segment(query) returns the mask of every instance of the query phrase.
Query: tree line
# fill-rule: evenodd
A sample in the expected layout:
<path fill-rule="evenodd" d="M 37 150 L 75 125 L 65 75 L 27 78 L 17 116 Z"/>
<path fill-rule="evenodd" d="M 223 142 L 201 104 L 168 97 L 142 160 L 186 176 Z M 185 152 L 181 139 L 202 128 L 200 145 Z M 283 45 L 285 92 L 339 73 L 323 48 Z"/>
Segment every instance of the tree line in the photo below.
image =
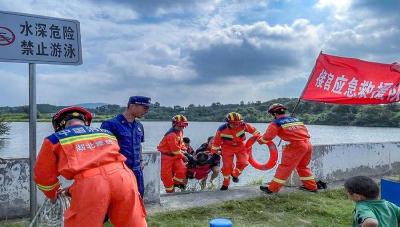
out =
<path fill-rule="evenodd" d="M 363 126 L 373 126 L 396 127 L 400 127 L 400 118 L 399 103 L 384 105 L 339 105 L 309 102 L 301 101 L 295 110 L 295 115 L 307 124 L 330 125 Z M 222 104 L 218 102 L 210 104 L 209 106 L 189 104 L 186 108 L 178 105 L 172 107 L 162 106 L 157 102 L 151 105 L 149 112 L 144 118 L 144 120 L 162 121 L 169 121 L 175 114 L 182 114 L 188 117 L 189 121 L 212 121 L 219 122 L 224 121 L 226 114 L 233 111 L 241 114 L 247 122 L 269 122 L 273 119 L 266 112 L 269 105 L 278 102 L 287 106 L 292 111 L 298 100 L 294 98 L 280 98 L 263 102 L 259 101 L 246 103 L 242 102 L 238 104 Z M 18 107 L 0 107 L 0 116 L 7 121 L 28 120 L 29 106 L 20 106 Z M 126 107 L 122 106 L 109 104 L 89 109 L 95 116 L 94 120 L 102 121 L 124 111 Z M 38 120 L 50 120 L 52 115 L 58 110 L 65 106 L 57 106 L 46 104 L 37 104 Z"/>

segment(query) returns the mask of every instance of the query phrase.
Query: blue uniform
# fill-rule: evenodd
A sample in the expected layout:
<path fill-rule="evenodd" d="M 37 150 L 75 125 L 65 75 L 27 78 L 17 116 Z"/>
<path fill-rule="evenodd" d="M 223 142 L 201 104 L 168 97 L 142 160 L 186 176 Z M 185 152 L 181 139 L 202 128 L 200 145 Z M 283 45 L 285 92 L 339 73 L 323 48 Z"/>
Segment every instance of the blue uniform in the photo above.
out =
<path fill-rule="evenodd" d="M 144 142 L 144 129 L 142 124 L 138 121 L 128 122 L 125 117 L 121 113 L 115 117 L 102 123 L 101 128 L 106 129 L 110 131 L 114 134 L 118 141 L 120 147 L 120 151 L 127 159 L 125 162 L 128 167 L 133 171 L 137 179 L 138 187 L 140 194 L 144 197 L 144 191 L 143 172 L 141 168 L 141 162 L 142 158 L 141 153 L 141 143 Z"/>

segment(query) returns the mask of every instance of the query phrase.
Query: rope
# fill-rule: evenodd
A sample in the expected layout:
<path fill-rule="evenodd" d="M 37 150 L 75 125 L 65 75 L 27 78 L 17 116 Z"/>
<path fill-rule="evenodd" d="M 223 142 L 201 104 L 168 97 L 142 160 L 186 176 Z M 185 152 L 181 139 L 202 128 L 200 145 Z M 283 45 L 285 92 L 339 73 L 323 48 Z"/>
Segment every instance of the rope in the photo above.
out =
<path fill-rule="evenodd" d="M 63 193 L 62 193 L 60 194 L 59 194 L 57 199 L 55 203 L 53 203 L 48 199 L 46 198 L 43 204 L 40 208 L 38 212 L 30 224 L 29 227 L 36 227 L 34 226 L 43 227 L 63 227 L 64 225 L 64 214 L 65 210 L 69 208 L 71 198 L 67 196 Z"/>

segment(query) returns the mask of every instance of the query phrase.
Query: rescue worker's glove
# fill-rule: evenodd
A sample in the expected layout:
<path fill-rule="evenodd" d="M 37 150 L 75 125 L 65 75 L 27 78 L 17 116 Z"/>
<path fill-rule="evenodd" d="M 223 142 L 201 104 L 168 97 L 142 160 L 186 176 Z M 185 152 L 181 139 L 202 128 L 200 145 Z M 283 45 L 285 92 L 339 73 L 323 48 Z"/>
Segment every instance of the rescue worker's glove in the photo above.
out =
<path fill-rule="evenodd" d="M 214 149 L 216 148 L 212 148 L 210 153 L 212 154 L 216 154 L 220 155 L 221 153 L 221 149 L 218 148 Z"/>
<path fill-rule="evenodd" d="M 185 156 L 185 152 L 183 152 L 181 151 L 180 153 L 175 155 L 175 156 L 177 159 L 181 159 L 185 162 L 188 162 L 188 158 Z"/>
<path fill-rule="evenodd" d="M 267 142 L 267 140 L 263 139 L 263 138 L 261 135 L 257 140 L 257 141 L 260 145 L 268 143 Z"/>
<path fill-rule="evenodd" d="M 58 199 L 59 195 L 64 194 L 66 196 L 71 197 L 71 195 L 69 191 L 69 188 L 71 187 L 64 187 L 66 188 L 59 189 L 56 193 L 55 197 L 50 199 L 51 203 L 56 203 L 57 199 Z"/>

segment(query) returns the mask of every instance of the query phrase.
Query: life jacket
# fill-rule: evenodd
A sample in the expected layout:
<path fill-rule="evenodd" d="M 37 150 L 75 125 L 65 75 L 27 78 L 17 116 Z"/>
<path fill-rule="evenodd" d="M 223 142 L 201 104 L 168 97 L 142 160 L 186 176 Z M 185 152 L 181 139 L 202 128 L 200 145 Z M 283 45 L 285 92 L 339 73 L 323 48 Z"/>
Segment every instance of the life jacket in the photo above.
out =
<path fill-rule="evenodd" d="M 212 144 L 213 149 L 217 149 L 221 146 L 224 151 L 224 147 L 236 147 L 240 149 L 245 149 L 245 145 L 244 141 L 246 140 L 246 136 L 245 133 L 247 132 L 253 135 L 259 135 L 260 133 L 258 130 L 251 125 L 247 123 L 243 122 L 239 127 L 235 128 L 230 128 L 227 123 L 224 124 L 219 127 L 215 136 L 214 140 L 213 145 Z"/>
<path fill-rule="evenodd" d="M 68 127 L 45 138 L 34 167 L 34 177 L 39 189 L 43 191 L 49 198 L 54 198 L 56 191 L 59 187 L 59 182 L 57 176 L 62 175 L 65 179 L 72 180 L 78 174 L 84 171 L 114 162 L 123 162 L 127 159 L 119 152 L 120 149 L 117 140 L 112 133 L 107 130 L 80 125 L 77 125 Z"/>
<path fill-rule="evenodd" d="M 182 150 L 186 150 L 186 147 L 183 141 L 183 131 L 177 130 L 173 128 L 170 128 L 164 136 L 157 148 L 162 154 L 170 156 L 181 155 L 182 155 Z"/>
<path fill-rule="evenodd" d="M 301 121 L 295 117 L 287 116 L 285 114 L 285 116 L 278 118 L 274 120 L 273 121 L 270 126 L 274 128 L 274 126 L 278 128 L 277 134 L 282 140 L 287 141 L 297 141 L 306 140 L 310 138 L 310 136 L 307 129 L 302 121 Z"/>

